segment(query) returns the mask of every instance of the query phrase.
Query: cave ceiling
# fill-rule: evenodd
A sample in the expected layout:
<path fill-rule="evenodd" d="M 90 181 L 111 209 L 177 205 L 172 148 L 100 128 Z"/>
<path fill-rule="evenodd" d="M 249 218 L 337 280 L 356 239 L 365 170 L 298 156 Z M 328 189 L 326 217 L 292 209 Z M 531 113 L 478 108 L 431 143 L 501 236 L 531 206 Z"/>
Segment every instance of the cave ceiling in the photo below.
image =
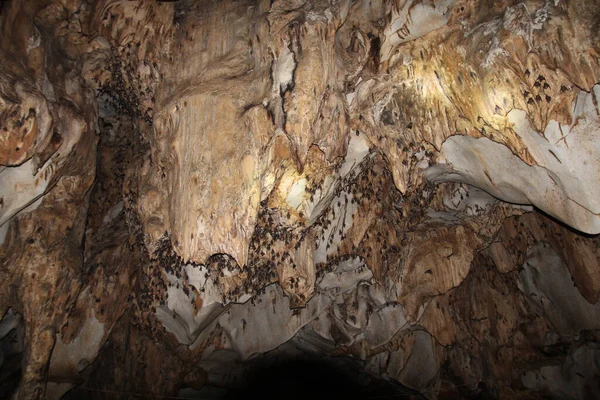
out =
<path fill-rule="evenodd" d="M 365 374 L 393 382 L 428 399 L 470 397 L 484 392 L 492 398 L 600 399 L 600 0 L 179 0 L 175 1 L 79 0 L 13 0 L 0 3 L 0 392 L 17 399 L 85 398 L 90 391 L 173 396 L 201 392 L 203 387 L 233 385 L 252 361 L 264 357 L 312 355 L 356 362 Z"/>

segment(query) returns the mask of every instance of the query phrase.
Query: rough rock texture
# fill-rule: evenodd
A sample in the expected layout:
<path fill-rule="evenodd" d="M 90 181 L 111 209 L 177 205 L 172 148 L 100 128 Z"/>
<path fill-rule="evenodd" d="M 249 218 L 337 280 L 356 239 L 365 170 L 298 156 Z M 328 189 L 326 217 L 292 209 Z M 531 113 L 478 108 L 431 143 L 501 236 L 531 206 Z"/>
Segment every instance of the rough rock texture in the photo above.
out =
<path fill-rule="evenodd" d="M 600 397 L 600 105 L 600 2 L 581 0 L 242 0 L 238 1 L 14 0 L 0 3 L 0 392 L 18 399 L 153 396 L 219 396 L 215 387 L 238 387 L 253 366 L 286 357 L 334 357 L 337 367 L 353 370 L 363 383 L 373 376 L 400 384 L 412 397 L 553 398 L 587 399 Z"/>

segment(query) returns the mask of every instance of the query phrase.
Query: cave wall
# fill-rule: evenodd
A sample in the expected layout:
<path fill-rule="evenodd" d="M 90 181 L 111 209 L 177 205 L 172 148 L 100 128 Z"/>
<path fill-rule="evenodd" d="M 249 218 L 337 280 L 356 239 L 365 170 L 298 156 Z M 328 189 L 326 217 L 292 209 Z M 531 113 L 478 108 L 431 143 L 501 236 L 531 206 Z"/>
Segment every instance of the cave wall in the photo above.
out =
<path fill-rule="evenodd" d="M 232 383 L 246 360 L 281 349 L 299 349 L 308 354 L 354 357 L 371 373 L 432 397 L 449 393 L 466 396 L 481 391 L 482 383 L 494 397 L 513 398 L 551 394 L 558 398 L 597 398 L 600 275 L 598 234 L 600 230 L 599 178 L 600 84 L 598 25 L 599 1 L 353 0 L 199 1 L 47 0 L 3 2 L 0 8 L 0 286 L 2 370 L 21 378 L 0 381 L 17 398 L 58 398 L 105 390 L 128 392 L 140 387 L 151 395 L 176 395 L 180 388 Z"/>

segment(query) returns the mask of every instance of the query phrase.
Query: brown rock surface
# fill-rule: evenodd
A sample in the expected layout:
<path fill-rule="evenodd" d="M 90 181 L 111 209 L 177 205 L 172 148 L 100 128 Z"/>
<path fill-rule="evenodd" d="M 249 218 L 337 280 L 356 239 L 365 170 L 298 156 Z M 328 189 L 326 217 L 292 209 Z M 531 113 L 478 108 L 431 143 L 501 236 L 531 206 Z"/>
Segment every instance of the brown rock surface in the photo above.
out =
<path fill-rule="evenodd" d="M 359 365 L 366 373 L 397 383 L 427 398 L 599 398 L 600 282 L 600 75 L 599 2 L 580 0 L 273 0 L 136 1 L 116 0 L 13 0 L 0 3 L 0 391 L 16 399 L 130 396 L 217 396 L 215 387 L 235 387 L 257 361 L 283 357 L 340 357 L 340 366 Z"/>

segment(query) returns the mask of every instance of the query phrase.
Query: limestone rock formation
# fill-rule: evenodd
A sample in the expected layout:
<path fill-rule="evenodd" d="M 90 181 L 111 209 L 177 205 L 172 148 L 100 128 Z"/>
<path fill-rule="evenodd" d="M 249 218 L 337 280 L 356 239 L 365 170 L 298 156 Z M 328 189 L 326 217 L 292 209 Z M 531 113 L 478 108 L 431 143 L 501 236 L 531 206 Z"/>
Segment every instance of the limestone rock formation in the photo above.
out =
<path fill-rule="evenodd" d="M 600 398 L 600 8 L 596 0 L 147 0 L 11 0 L 0 3 L 0 395 L 17 399 L 101 398 L 141 396 L 222 397 L 252 374 L 253 369 L 285 359 L 321 359 L 351 373 L 356 381 L 417 398 Z"/>

